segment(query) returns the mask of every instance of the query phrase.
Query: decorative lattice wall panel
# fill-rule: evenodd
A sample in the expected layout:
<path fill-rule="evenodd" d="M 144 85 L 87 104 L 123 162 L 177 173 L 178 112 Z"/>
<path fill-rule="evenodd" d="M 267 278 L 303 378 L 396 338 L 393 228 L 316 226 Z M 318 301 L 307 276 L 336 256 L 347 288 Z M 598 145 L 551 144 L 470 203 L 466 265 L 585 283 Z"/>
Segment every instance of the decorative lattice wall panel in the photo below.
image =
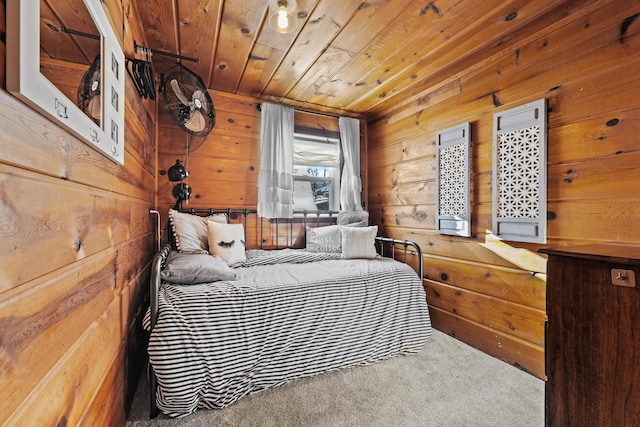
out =
<path fill-rule="evenodd" d="M 470 122 L 450 128 L 437 133 L 436 141 L 437 149 L 436 200 L 436 232 L 443 234 L 465 236 L 471 236 L 470 217 Z"/>
<path fill-rule="evenodd" d="M 493 154 L 493 198 L 492 215 L 493 233 L 501 239 L 508 240 L 541 243 L 546 243 L 546 157 L 547 113 L 546 98 L 531 103 L 495 114 L 494 119 Z"/>

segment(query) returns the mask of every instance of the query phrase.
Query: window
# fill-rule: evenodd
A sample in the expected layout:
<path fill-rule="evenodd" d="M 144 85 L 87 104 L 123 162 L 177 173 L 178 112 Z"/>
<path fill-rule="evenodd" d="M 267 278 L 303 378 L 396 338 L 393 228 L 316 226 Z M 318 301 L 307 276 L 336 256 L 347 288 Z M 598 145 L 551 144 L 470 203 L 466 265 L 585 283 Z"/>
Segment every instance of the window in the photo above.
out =
<path fill-rule="evenodd" d="M 314 211 L 319 210 L 337 210 L 339 206 L 340 172 L 340 142 L 338 138 L 325 137 L 299 133 L 294 133 L 294 210 Z"/>

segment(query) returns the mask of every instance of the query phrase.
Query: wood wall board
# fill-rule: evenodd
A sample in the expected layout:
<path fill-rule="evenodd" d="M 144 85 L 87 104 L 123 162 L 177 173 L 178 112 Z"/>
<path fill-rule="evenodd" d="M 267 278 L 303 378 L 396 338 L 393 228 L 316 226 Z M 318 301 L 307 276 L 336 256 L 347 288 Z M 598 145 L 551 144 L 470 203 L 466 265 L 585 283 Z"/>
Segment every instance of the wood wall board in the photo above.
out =
<path fill-rule="evenodd" d="M 403 183 L 394 185 L 388 184 L 381 186 L 369 186 L 369 202 L 370 206 L 383 205 L 414 205 L 418 204 L 422 205 L 435 203 L 435 180 L 426 180 L 421 182 Z"/>
<path fill-rule="evenodd" d="M 391 144 L 379 147 L 370 143 L 369 155 L 370 159 L 369 166 L 372 169 L 404 162 L 422 157 L 435 157 L 436 152 L 435 147 L 435 140 L 436 130 L 432 130 L 423 133 L 419 133 L 407 139 L 400 140 Z"/>
<path fill-rule="evenodd" d="M 1 294 L 0 311 L 3 326 L 1 330 L 3 347 L 3 362 L 0 371 L 3 377 L 3 387 L 1 392 L 4 398 L 0 400 L 1 414 L 13 414 L 31 392 L 56 364 L 74 345 L 90 326 L 112 302 L 116 272 L 115 265 L 116 252 L 111 250 L 88 257 L 77 265 L 70 265 L 43 276 L 29 284 L 23 292 L 17 289 Z"/>
<path fill-rule="evenodd" d="M 567 162 L 548 168 L 548 183 L 549 189 L 547 196 L 549 201 L 561 201 L 565 203 L 571 200 L 600 199 L 615 199 L 640 198 L 640 188 L 637 184 L 637 169 L 640 162 L 640 150 L 636 152 L 615 154 L 611 156 L 595 158 L 573 162 Z M 615 180 L 610 180 L 611 176 L 615 176 Z"/>
<path fill-rule="evenodd" d="M 339 124 L 339 117 L 296 109 L 294 112 L 295 127 L 305 128 L 322 131 L 333 132 L 340 133 Z"/>
<path fill-rule="evenodd" d="M 129 239 L 131 232 L 131 200 L 111 198 L 105 193 L 87 191 L 87 189 L 75 184 L 48 178 L 42 179 L 30 172 L 23 172 L 0 164 L 0 180 L 2 187 L 12 189 L 11 197 L 3 200 L 2 209 L 7 226 L 3 233 L 3 245 L 6 249 L 1 260 L 3 276 L 2 291 L 12 288 L 63 266 L 104 250 Z M 33 263 L 33 259 L 48 259 L 47 263 Z M 55 211 L 46 209 L 55 206 Z"/>
<path fill-rule="evenodd" d="M 20 165 L 34 171 L 70 182 L 81 182 L 96 188 L 109 191 L 116 189 L 124 194 L 143 199 L 149 195 L 144 191 L 153 180 L 152 176 L 138 171 L 134 168 L 120 167 L 83 142 L 73 137 L 66 131 L 36 113 L 4 91 L 0 90 L 0 118 L 3 123 L 0 133 L 0 162 L 13 165 Z M 132 160 L 125 151 L 125 166 Z"/>
<path fill-rule="evenodd" d="M 399 228 L 392 223 L 391 227 L 385 225 L 379 226 L 379 235 L 393 235 L 397 238 L 411 240 L 419 244 L 425 253 L 424 258 L 425 264 L 431 262 L 430 257 L 438 257 L 453 262 L 457 260 L 463 260 L 467 262 L 478 263 L 491 270 L 503 268 L 512 269 L 520 269 L 524 268 L 529 272 L 542 270 L 540 258 L 545 259 L 537 254 L 538 245 L 526 244 L 522 242 L 509 242 L 504 245 L 498 245 L 489 238 L 484 231 L 474 238 L 467 238 L 437 234 L 434 229 Z M 436 265 L 443 262 L 440 258 L 432 262 Z M 379 220 L 371 218 L 372 224 L 379 224 Z M 559 245 L 568 241 L 558 242 Z"/>
<path fill-rule="evenodd" d="M 607 241 L 623 243 L 635 243 L 634 239 L 640 232 L 638 228 L 640 211 L 636 199 L 631 194 L 631 198 L 619 199 L 609 199 L 558 201 L 549 201 L 548 206 L 548 228 L 549 236 L 562 241 L 603 242 Z M 475 222 L 479 230 L 491 230 L 491 205 L 481 204 L 477 206 Z"/>
<path fill-rule="evenodd" d="M 426 261 L 431 253 L 440 254 L 449 262 L 478 262 L 493 274 L 506 264 L 527 274 L 544 272 L 544 258 L 532 256 L 541 246 L 496 240 L 490 233 L 491 221 L 492 116 L 493 112 L 546 96 L 550 107 L 549 152 L 554 161 L 548 184 L 550 194 L 556 194 L 549 202 L 549 243 L 558 244 L 605 241 L 634 243 L 638 221 L 638 200 L 637 181 L 630 169 L 637 156 L 634 132 L 637 120 L 629 118 L 637 108 L 636 98 L 640 91 L 633 76 L 640 70 L 634 44 L 637 31 L 628 29 L 629 37 L 620 43 L 620 27 L 630 10 L 617 1 L 591 3 L 575 16 L 568 16 L 551 25 L 548 29 L 526 37 L 521 44 L 505 45 L 504 51 L 477 63 L 444 81 L 428 84 L 410 100 L 401 102 L 378 115 L 373 111 L 369 123 L 370 163 L 400 171 L 407 160 L 399 147 L 412 138 L 422 137 L 452 122 L 471 121 L 473 130 L 472 225 L 473 239 L 447 241 L 433 236 L 433 225 L 398 225 L 389 213 L 396 209 L 411 210 L 413 203 L 390 197 L 397 184 L 389 174 L 371 182 L 368 196 L 377 203 L 372 211 L 372 220 L 384 223 L 385 234 L 408 236 L 422 245 Z M 531 358 L 536 353 L 526 355 L 510 354 L 512 360 Z M 623 118 L 616 126 L 606 127 L 607 120 Z M 460 92 L 441 90 L 459 83 Z M 439 98 L 429 98 L 430 93 L 439 93 Z M 426 177 L 422 182 L 429 186 L 432 182 Z M 502 350 L 487 348 L 495 354 Z"/>
<path fill-rule="evenodd" d="M 545 379 L 544 360 L 544 348 L 493 329 L 488 328 L 434 307 L 430 311 L 432 326 L 437 329 L 487 354 L 491 355 L 539 378 Z"/>
<path fill-rule="evenodd" d="M 544 310 L 545 306 L 545 272 L 531 272 L 514 264 L 510 267 L 499 266 L 470 261 L 465 259 L 446 258 L 436 257 L 427 253 L 424 257 L 424 278 L 434 281 L 433 286 L 448 286 L 456 289 L 470 291 L 481 295 L 500 299 L 504 302 L 518 304 L 537 311 Z M 492 302 L 497 306 L 503 302 Z"/>
<path fill-rule="evenodd" d="M 121 426 L 126 424 L 125 411 L 110 411 L 109 408 L 122 408 L 127 411 L 125 391 L 132 389 L 135 390 L 135 384 L 126 384 L 127 379 L 126 377 L 131 371 L 133 367 L 127 366 L 126 361 L 120 357 L 115 357 L 108 369 L 100 388 L 88 404 L 79 418 L 78 425 L 89 426 Z M 120 355 L 126 352 L 121 350 L 116 354 Z"/>
<path fill-rule="evenodd" d="M 640 207 L 637 196 L 630 195 L 630 198 L 621 199 L 583 200 L 553 202 L 549 202 L 549 212 L 553 212 L 553 219 L 548 222 L 549 234 L 561 239 L 590 240 L 594 242 L 629 243 L 638 243 L 637 238 L 640 234 Z"/>
<path fill-rule="evenodd" d="M 56 364 L 42 381 L 32 390 L 30 395 L 13 414 L 9 414 L 8 425 L 77 425 L 93 395 L 102 382 L 114 359 L 118 358 L 122 340 L 120 329 L 121 319 L 119 301 L 114 300 L 107 309 L 87 330 L 71 349 Z M 109 408 L 109 411 L 118 412 L 118 408 Z"/>
<path fill-rule="evenodd" d="M 83 79 L 85 73 L 88 69 L 89 65 L 79 64 L 72 63 L 55 59 L 46 58 L 42 57 L 40 63 L 41 72 L 49 81 L 56 82 L 55 86 L 70 100 L 74 102 L 78 99 L 78 89 Z"/>
<path fill-rule="evenodd" d="M 583 120 L 556 127 L 550 129 L 548 138 L 550 142 L 548 149 L 548 162 L 551 167 L 568 159 L 572 161 L 597 157 L 604 157 L 622 153 L 634 152 L 639 149 L 634 139 L 640 131 L 640 108 L 633 108 L 629 110 L 617 111 L 604 111 L 594 115 L 590 115 Z M 618 119 L 617 125 L 610 126 L 614 123 L 609 121 Z"/>
<path fill-rule="evenodd" d="M 394 186 L 402 183 L 421 182 L 427 180 L 435 180 L 435 170 L 434 157 L 423 157 L 390 166 L 385 166 L 377 169 L 371 168 L 368 169 L 369 176 L 369 185 L 373 187 L 381 186 L 386 184 Z"/>
<path fill-rule="evenodd" d="M 379 224 L 383 225 L 387 224 L 405 228 L 418 228 L 435 229 L 435 209 L 434 205 L 394 206 L 390 206 L 378 207 L 370 204 L 369 209 L 372 224 Z"/>
<path fill-rule="evenodd" d="M 210 180 L 200 180 L 192 177 L 188 182 L 193 190 L 193 195 L 184 206 L 187 208 L 209 208 L 213 206 L 247 208 L 255 209 L 257 205 L 257 187 L 255 183 L 251 182 L 240 182 L 232 181 L 218 182 Z M 172 189 L 178 183 L 172 183 L 165 179 L 159 183 L 158 192 L 158 200 L 160 205 L 174 206 L 176 200 L 172 193 Z M 168 211 L 164 210 L 160 212 L 164 215 Z"/>
<path fill-rule="evenodd" d="M 130 170 L 135 170 L 140 165 L 145 173 L 153 177 L 155 170 L 155 165 L 156 149 L 155 144 L 148 144 L 149 139 L 155 140 L 156 136 L 155 110 L 156 108 L 155 101 L 148 99 L 141 99 L 138 94 L 132 81 L 127 76 L 127 81 L 125 81 L 125 115 L 127 119 L 124 131 L 125 139 L 126 143 L 125 148 L 126 152 L 134 159 L 137 165 L 130 167 L 125 157 L 125 166 Z"/>
<path fill-rule="evenodd" d="M 2 185 L 3 230 L 11 236 L 2 240 L 6 248 L 0 261 L 3 265 L 16 257 L 16 242 L 22 252 L 19 277 L 1 281 L 0 310 L 8 325 L 18 325 L 20 318 L 30 325 L 4 341 L 22 345 L 24 351 L 8 360 L 0 369 L 0 382 L 12 385 L 0 391 L 4 402 L 13 405 L 6 411 L 0 409 L 0 424 L 39 425 L 33 418 L 40 416 L 44 424 L 76 425 L 89 406 L 102 399 L 96 419 L 118 425 L 125 419 L 125 408 L 132 397 L 132 384 L 109 380 L 108 372 L 115 364 L 114 373 L 126 369 L 139 373 L 144 353 L 140 341 L 124 337 L 122 331 L 129 331 L 138 324 L 132 314 L 148 288 L 148 268 L 151 252 L 156 240 L 147 214 L 155 198 L 155 178 L 154 129 L 155 103 L 131 96 L 131 81 L 126 88 L 126 138 L 128 142 L 124 166 L 117 165 L 5 92 L 4 68 L 6 52 L 3 40 L 0 44 L 1 81 L 0 92 L 0 178 Z M 100 335 L 95 326 L 104 316 L 106 328 L 117 335 Z M 131 349 L 127 367 L 120 362 L 103 362 L 106 358 L 123 360 L 125 346 Z M 85 243 L 80 257 L 71 244 L 83 238 Z M 5 2 L 1 1 L 0 27 L 5 29 Z M 122 14 L 122 4 L 116 0 L 110 0 L 109 7 L 115 6 L 116 13 Z M 138 21 L 126 22 L 129 29 L 138 27 Z M 116 25 L 119 37 L 124 26 Z M 84 345 L 91 339 L 96 345 Z"/>
<path fill-rule="evenodd" d="M 492 298 L 482 294 L 463 290 L 436 282 L 427 281 L 425 287 L 427 294 L 427 300 L 431 306 L 446 311 L 494 330 L 509 334 L 540 346 L 544 346 L 544 326 L 546 314 L 544 310 L 535 310 L 524 305 L 510 303 L 498 298 Z"/>
<path fill-rule="evenodd" d="M 255 139 L 249 136 L 241 135 L 226 135 L 216 133 L 208 136 L 203 140 L 194 138 L 191 143 L 192 150 L 190 156 L 196 156 L 226 159 L 250 159 L 255 160 L 259 159 L 259 145 Z M 176 127 L 175 129 L 166 128 L 162 130 L 163 137 L 158 140 L 158 152 L 167 157 L 171 155 L 177 158 L 184 160 L 186 153 L 186 149 L 188 142 L 184 132 Z M 161 169 L 166 169 L 172 165 L 161 165 Z"/>
<path fill-rule="evenodd" d="M 216 111 L 226 111 L 231 113 L 252 116 L 259 118 L 261 114 L 257 107 L 257 106 L 263 102 L 259 99 L 245 95 L 223 92 L 209 89 L 209 92 L 215 105 Z"/>
<path fill-rule="evenodd" d="M 150 221 L 148 211 L 140 211 L 140 220 L 145 229 L 139 230 L 132 227 L 132 236 L 130 240 L 125 243 L 116 246 L 117 256 L 115 265 L 117 274 L 116 286 L 114 288 L 114 294 L 128 290 L 130 299 L 123 302 L 132 303 L 135 307 L 137 301 L 142 302 L 143 295 L 148 291 L 147 285 L 138 290 L 134 284 L 141 282 L 147 282 L 146 274 L 151 260 L 157 249 L 155 231 L 155 224 Z M 132 218 L 137 217 L 138 212 L 132 212 Z M 129 325 L 123 325 L 124 328 Z"/>
<path fill-rule="evenodd" d="M 230 113 L 224 110 L 216 111 L 216 123 L 211 133 L 208 138 L 212 135 L 221 134 L 231 136 L 240 134 L 257 138 L 259 137 L 260 128 L 259 123 L 255 116 L 238 113 Z M 159 112 L 158 122 L 159 130 L 159 138 L 162 137 L 165 128 L 181 130 L 168 115 L 166 108 L 162 107 Z M 186 146 L 187 132 L 182 131 L 184 141 Z M 195 142 L 199 138 L 194 138 Z"/>
<path fill-rule="evenodd" d="M 120 46 L 123 46 L 124 34 L 123 36 L 124 28 L 124 20 L 122 2 L 121 0 L 103 0 L 102 5 L 109 20 L 113 30 L 119 42 Z"/>

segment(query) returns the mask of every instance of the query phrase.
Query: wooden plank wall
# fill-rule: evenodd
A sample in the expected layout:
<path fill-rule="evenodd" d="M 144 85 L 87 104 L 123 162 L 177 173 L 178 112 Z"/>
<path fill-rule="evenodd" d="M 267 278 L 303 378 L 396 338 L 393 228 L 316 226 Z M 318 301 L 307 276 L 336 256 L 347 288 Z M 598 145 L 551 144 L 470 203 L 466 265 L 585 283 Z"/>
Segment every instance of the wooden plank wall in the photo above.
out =
<path fill-rule="evenodd" d="M 15 98 L 5 90 L 6 37 L 5 1 L 0 1 L 0 230 L 0 424 L 27 426 L 54 425 L 123 425 L 145 354 L 145 345 L 138 323 L 148 286 L 149 266 L 155 247 L 154 228 L 147 211 L 155 206 L 155 103 L 141 101 L 131 81 L 126 76 L 126 143 L 125 166 L 119 166 Z M 128 1 L 110 0 L 106 4 L 127 56 L 132 56 L 133 39 L 143 40 L 135 10 Z"/>
<path fill-rule="evenodd" d="M 168 210 L 174 207 L 176 200 L 171 192 L 176 183 L 168 181 L 167 169 L 179 159 L 189 170 L 189 176 L 185 181 L 192 189 L 192 197 L 181 206 L 185 208 L 216 208 L 255 209 L 257 205 L 257 183 L 260 164 L 260 111 L 256 108 L 261 101 L 253 98 L 211 90 L 210 94 L 215 105 L 216 125 L 207 137 L 192 137 L 175 123 L 169 115 L 161 97 L 158 112 L 158 165 L 159 169 L 158 188 L 158 204 L 163 224 L 161 233 L 166 241 Z M 288 246 L 288 230 L 277 230 L 266 222 L 261 236 L 256 218 L 252 214 L 247 225 L 247 247 L 259 247 L 261 237 L 264 248 Z M 295 125 L 303 128 L 339 132 L 338 119 L 331 116 L 295 111 Z M 302 226 L 294 225 L 297 230 L 293 234 L 299 237 L 304 235 Z M 365 133 L 365 125 L 362 121 L 363 141 Z M 187 160 L 187 148 L 190 144 L 189 155 Z M 242 219 L 233 217 L 234 222 Z"/>
<path fill-rule="evenodd" d="M 604 242 L 640 244 L 640 180 L 637 173 L 640 157 L 637 135 L 640 124 L 640 21 L 638 0 L 595 1 L 577 1 L 563 14 L 503 42 L 502 49 L 483 61 L 465 64 L 457 74 L 419 84 L 416 95 L 382 111 L 368 121 L 369 200 L 372 222 L 382 224 L 382 233 L 419 242 L 425 254 L 425 286 L 434 326 L 484 351 L 544 379 L 545 259 L 536 252 L 542 246 Z M 548 245 L 500 241 L 491 234 L 492 114 L 542 98 L 549 99 L 548 166 Z M 435 234 L 435 132 L 468 121 L 472 123 L 472 238 L 460 238 Z"/>

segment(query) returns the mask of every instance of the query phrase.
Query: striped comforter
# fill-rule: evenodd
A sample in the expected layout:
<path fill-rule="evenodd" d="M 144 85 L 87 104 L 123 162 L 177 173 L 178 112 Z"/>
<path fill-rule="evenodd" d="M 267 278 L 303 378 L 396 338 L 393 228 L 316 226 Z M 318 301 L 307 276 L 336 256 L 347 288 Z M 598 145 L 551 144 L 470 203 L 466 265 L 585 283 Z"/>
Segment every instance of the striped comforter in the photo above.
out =
<path fill-rule="evenodd" d="M 265 253 L 261 262 L 254 257 L 236 268 L 237 280 L 188 286 L 165 283 L 160 289 L 158 321 L 151 333 L 148 349 L 150 362 L 158 379 L 157 406 L 162 412 L 171 416 L 187 415 L 199 408 L 222 408 L 249 394 L 299 378 L 341 368 L 367 364 L 396 355 L 417 352 L 431 335 L 430 321 L 422 283 L 411 267 L 388 258 L 347 260 L 335 259 L 307 262 L 294 254 L 287 254 L 290 262 L 273 263 Z"/>

